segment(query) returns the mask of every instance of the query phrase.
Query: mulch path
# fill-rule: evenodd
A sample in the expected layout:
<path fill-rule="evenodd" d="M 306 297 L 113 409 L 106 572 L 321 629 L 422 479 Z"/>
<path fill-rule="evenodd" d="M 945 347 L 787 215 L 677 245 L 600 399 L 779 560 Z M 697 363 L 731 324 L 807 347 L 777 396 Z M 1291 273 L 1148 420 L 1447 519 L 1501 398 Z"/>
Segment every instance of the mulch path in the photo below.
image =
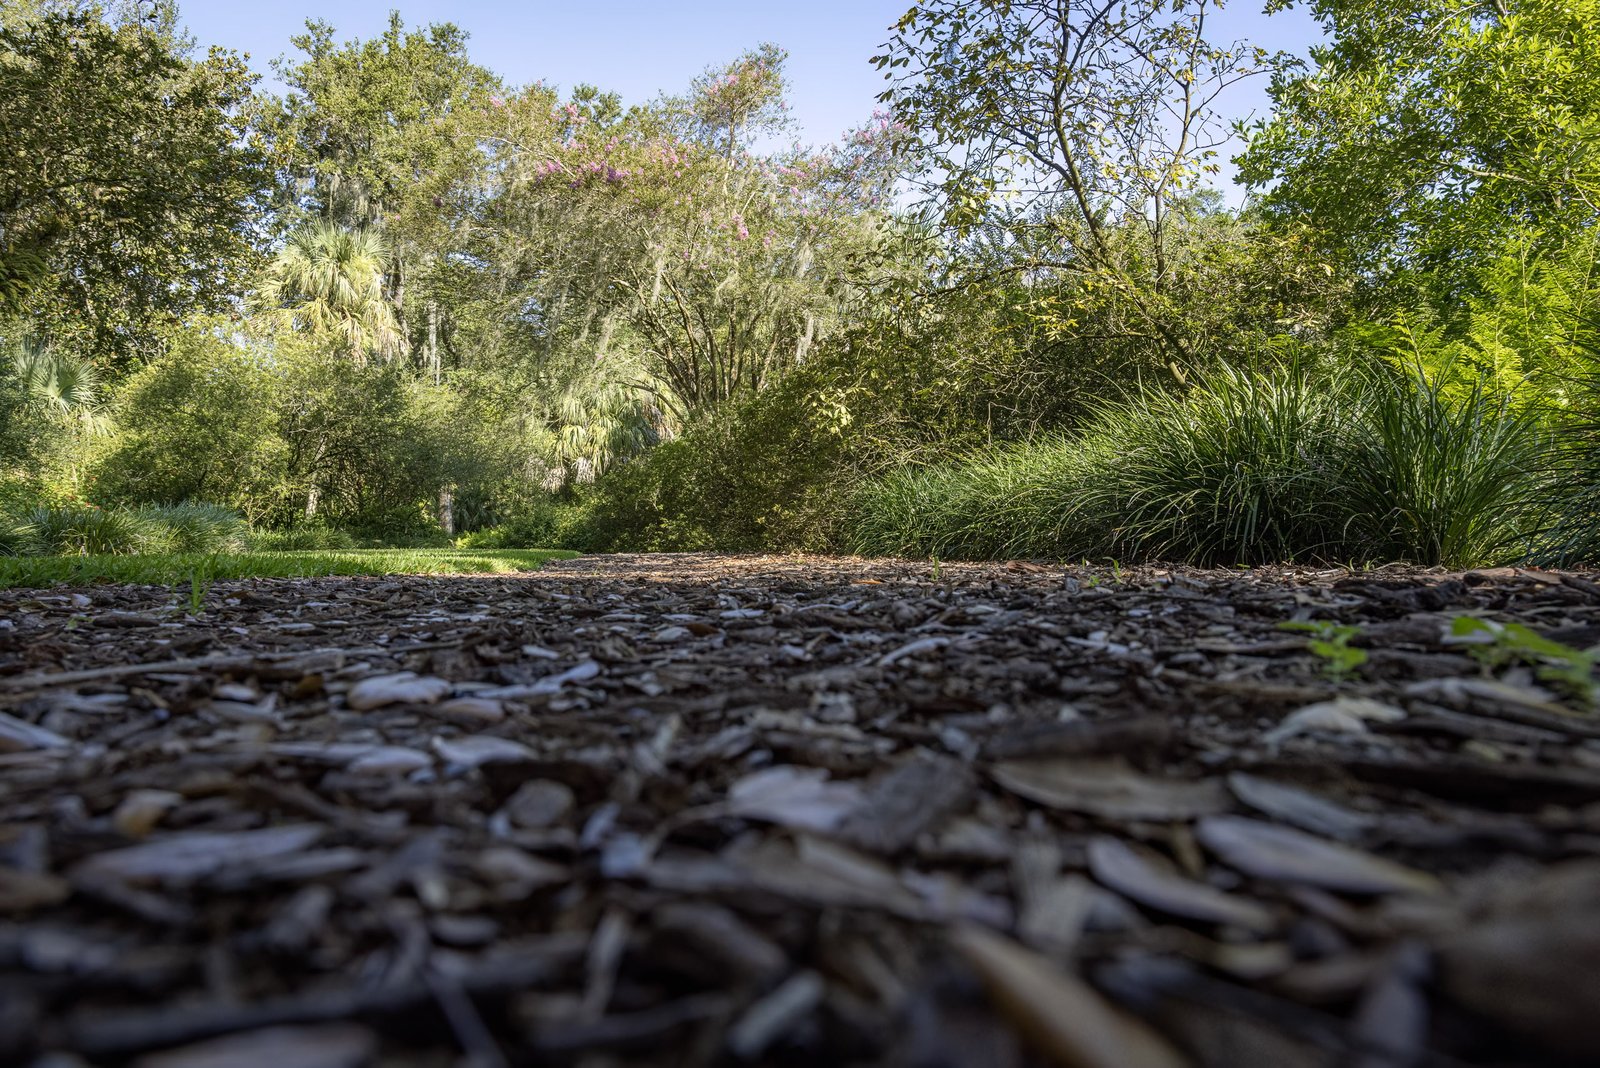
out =
<path fill-rule="evenodd" d="M 1569 664 L 1450 636 L 1457 616 L 1515 622 L 1581 650 L 1600 644 L 1600 587 L 1591 576 L 1534 571 L 1109 570 L 696 555 L 582 558 L 516 578 L 319 579 L 216 583 L 192 617 L 187 587 L 0 592 L 0 1064 L 196 1066 L 870 1064 L 921 1066 L 1402 1066 L 1600 1063 L 1600 727 Z M 1351 624 L 1367 662 L 1336 679 L 1293 620 Z"/>

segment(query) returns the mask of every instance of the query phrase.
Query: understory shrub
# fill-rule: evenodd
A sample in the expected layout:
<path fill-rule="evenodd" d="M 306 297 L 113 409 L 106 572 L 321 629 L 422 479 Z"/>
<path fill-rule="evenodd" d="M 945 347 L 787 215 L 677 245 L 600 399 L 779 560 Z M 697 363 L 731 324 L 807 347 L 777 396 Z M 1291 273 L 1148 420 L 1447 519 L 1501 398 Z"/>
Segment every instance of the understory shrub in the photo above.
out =
<path fill-rule="evenodd" d="M 576 500 L 564 500 L 551 495 L 542 500 L 527 502 L 502 523 L 469 532 L 456 539 L 455 546 L 462 549 L 515 549 L 565 547 L 583 538 L 583 526 L 588 514 L 583 505 Z"/>
<path fill-rule="evenodd" d="M 210 553 L 243 551 L 250 545 L 250 528 L 243 518 L 231 510 L 218 505 L 192 502 L 177 505 L 147 506 L 135 510 L 134 516 L 147 530 L 143 551 L 171 553 Z"/>
<path fill-rule="evenodd" d="M 1552 422 L 1557 431 L 1546 500 L 1552 518 L 1538 546 L 1530 556 L 1535 563 L 1557 566 L 1600 565 L 1600 315 L 1586 322 L 1575 346 L 1589 364 L 1588 372 L 1571 376 L 1567 383 L 1570 402 L 1554 412 Z"/>
<path fill-rule="evenodd" d="M 1446 400 L 1424 380 L 1385 369 L 1333 377 L 1295 365 L 1269 371 L 1214 370 L 1185 392 L 1148 391 L 1105 407 L 1076 435 L 985 451 L 958 463 L 897 471 L 866 485 L 853 499 L 849 546 L 857 552 L 971 558 L 1027 556 L 1067 559 L 1179 560 L 1203 565 L 1261 563 L 1299 559 L 1347 560 L 1396 559 L 1461 566 L 1513 558 L 1526 550 L 1539 525 L 1537 499 L 1548 483 L 1539 463 L 1545 440 L 1537 420 L 1480 390 L 1461 400 Z"/>
<path fill-rule="evenodd" d="M 105 555 L 239 552 L 250 544 L 250 528 L 238 514 L 217 505 L 196 503 L 168 506 L 148 506 L 140 509 L 104 508 L 90 504 L 70 503 L 35 507 L 19 521 L 0 525 L 0 552 L 22 556 L 83 555 Z"/>
<path fill-rule="evenodd" d="M 252 534 L 249 547 L 255 551 L 282 551 L 343 550 L 356 548 L 356 540 L 347 532 L 337 528 L 318 524 L 308 524 L 286 530 L 274 531 L 259 531 Z"/>
<path fill-rule="evenodd" d="M 16 556 L 25 554 L 28 544 L 28 537 L 21 520 L 0 513 L 0 556 Z"/>
<path fill-rule="evenodd" d="M 1062 544 L 1101 545 L 1106 535 L 1088 509 L 1074 506 L 1074 489 L 1088 483 L 1096 461 L 1092 442 L 1057 438 L 981 451 L 956 464 L 900 468 L 868 484 L 855 498 L 849 548 L 862 554 L 964 559 L 985 559 L 1030 556 L 1061 556 Z"/>
<path fill-rule="evenodd" d="M 159 536 L 159 531 L 133 512 L 122 509 L 104 509 L 91 505 L 62 505 L 35 508 L 24 517 L 20 529 L 23 555 L 113 555 L 137 553 Z"/>
<path fill-rule="evenodd" d="M 1419 373 L 1407 379 L 1389 375 L 1368 389 L 1342 498 L 1354 539 L 1368 559 L 1397 559 L 1462 566 L 1520 558 L 1533 552 L 1547 525 L 1551 436 L 1535 409 L 1513 404 L 1511 396 L 1473 385 L 1451 399 Z"/>
<path fill-rule="evenodd" d="M 1360 409 L 1360 387 L 1347 380 L 1315 376 L 1298 363 L 1272 373 L 1246 372 L 1224 366 L 1205 376 L 1189 391 L 1146 391 L 1130 401 L 1103 408 L 1081 436 L 1082 446 L 1098 460 L 1085 473 L 1074 508 L 1102 518 L 1095 528 L 1075 530 L 1091 541 L 1098 530 L 1106 540 L 1101 551 L 1118 558 L 1184 560 L 1199 563 L 1262 563 L 1298 557 L 1336 555 L 1346 544 L 1346 530 L 1333 519 L 1346 474 L 1346 444 Z"/>
<path fill-rule="evenodd" d="M 582 512 L 559 547 L 596 551 L 675 551 L 827 548 L 836 540 L 836 526 L 850 489 L 849 463 L 843 439 L 828 430 L 802 380 L 796 379 L 748 398 L 687 429 L 683 435 L 607 472 L 593 488 L 580 494 Z"/>

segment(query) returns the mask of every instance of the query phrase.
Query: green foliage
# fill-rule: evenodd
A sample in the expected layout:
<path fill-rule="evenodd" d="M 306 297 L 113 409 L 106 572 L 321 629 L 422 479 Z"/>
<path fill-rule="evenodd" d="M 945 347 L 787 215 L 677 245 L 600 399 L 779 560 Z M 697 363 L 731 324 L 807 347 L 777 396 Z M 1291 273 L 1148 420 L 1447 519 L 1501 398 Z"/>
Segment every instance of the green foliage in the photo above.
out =
<path fill-rule="evenodd" d="M 1143 335 L 1164 361 L 1187 364 L 1196 356 L 1183 328 L 1184 302 L 1172 299 L 1197 193 L 1206 174 L 1216 174 L 1215 151 L 1223 139 L 1213 102 L 1219 89 L 1263 69 L 1268 57 L 1258 49 L 1207 41 L 1207 18 L 1218 5 L 1206 0 L 1162 0 L 1110 6 L 1087 0 L 933 0 L 915 5 L 898 23 L 886 52 L 874 60 L 890 81 L 884 95 L 901 124 L 916 135 L 916 163 L 937 189 L 943 221 L 961 235 L 979 235 L 1012 273 L 1034 280 L 1068 278 L 1073 298 L 1062 306 L 1047 301 L 1035 312 L 1051 329 L 1073 330 L 1084 295 L 1114 305 L 1128 335 Z"/>
<path fill-rule="evenodd" d="M 310 18 L 303 34 L 290 39 L 303 58 L 278 62 L 278 73 L 291 92 L 283 98 L 265 101 L 257 117 L 267 133 L 276 162 L 292 175 L 306 211 L 344 226 L 360 227 L 384 221 L 402 259 L 412 261 L 431 246 L 450 218 L 438 202 L 463 196 L 482 163 L 474 124 L 500 86 L 499 78 L 469 60 L 466 33 L 449 22 L 408 31 L 398 12 L 392 12 L 386 30 L 376 38 L 337 43 L 332 25 Z"/>
<path fill-rule="evenodd" d="M 238 514 L 216 505 L 192 502 L 174 506 L 147 506 L 136 509 L 106 508 L 82 502 L 35 507 L 19 522 L 12 524 L 7 546 L 14 555 L 42 556 L 57 555 L 120 555 L 140 553 L 211 553 L 243 550 L 249 539 L 249 527 Z"/>
<path fill-rule="evenodd" d="M 115 433 L 95 450 L 93 496 L 104 503 L 178 504 L 191 500 L 212 500 L 240 511 L 256 522 L 286 510 L 289 446 L 276 433 L 282 376 L 267 340 L 240 336 L 235 325 L 224 319 L 198 321 L 172 337 L 167 353 L 126 380 L 113 398 Z"/>
<path fill-rule="evenodd" d="M 1293 365 L 1279 370 L 1243 371 L 1223 367 L 1200 378 L 1188 392 L 1148 391 L 1107 407 L 1077 435 L 987 450 L 959 463 L 900 470 L 866 485 L 855 499 L 850 545 L 861 552 L 979 558 L 1014 556 L 1172 560 L 1211 564 L 1308 559 L 1402 559 L 1459 566 L 1506 559 L 1537 530 L 1541 438 L 1533 421 L 1481 392 L 1454 406 L 1424 381 L 1387 374 L 1328 376 Z"/>
<path fill-rule="evenodd" d="M 18 556 L 27 554 L 31 547 L 30 534 L 23 522 L 0 511 L 0 557 Z"/>
<path fill-rule="evenodd" d="M 121 362 L 154 349 L 159 329 L 194 310 L 219 308 L 238 285 L 252 258 L 252 228 L 270 177 L 240 111 L 254 80 L 240 57 L 215 49 L 203 59 L 186 59 L 173 39 L 140 20 L 110 25 L 94 11 L 53 10 L 0 28 L 0 284 L 7 306 L 26 314 L 37 331 L 76 353 Z"/>
<path fill-rule="evenodd" d="M 254 525 L 283 526 L 303 517 L 357 529 L 366 537 L 416 540 L 430 527 L 438 543 L 436 511 L 440 487 L 501 480 L 516 463 L 497 440 L 495 416 L 479 408 L 470 395 L 422 383 L 400 364 L 357 364 L 311 338 L 258 322 L 246 333 L 215 322 L 198 324 L 175 337 L 168 353 L 130 378 L 116 396 L 116 433 L 96 449 L 92 472 L 95 497 L 105 503 L 175 503 L 196 499 L 213 500 L 243 512 Z"/>
<path fill-rule="evenodd" d="M 356 549 L 356 540 L 347 532 L 336 528 L 318 524 L 303 524 L 286 530 L 254 532 L 249 539 L 248 548 L 255 552 L 333 550 Z"/>
<path fill-rule="evenodd" d="M 21 528 L 23 555 L 35 556 L 62 555 L 117 555 L 141 552 L 162 533 L 130 511 L 119 509 L 103 509 L 93 505 L 38 507 L 24 517 Z"/>
<path fill-rule="evenodd" d="M 860 554 L 958 559 L 995 559 L 1017 557 L 1073 558 L 1098 554 L 1111 540 L 1103 517 L 1069 495 L 1092 482 L 1105 464 L 1080 440 L 1053 439 L 980 451 L 960 463 L 896 469 L 858 489 L 851 502 L 848 548 Z"/>
<path fill-rule="evenodd" d="M 588 519 L 588 511 L 582 502 L 565 500 L 553 495 L 540 495 L 520 508 L 503 523 L 470 532 L 456 539 L 455 546 L 462 549 L 485 549 L 567 547 L 582 544 L 586 539 L 585 526 Z"/>
<path fill-rule="evenodd" d="M 1311 68 L 1286 67 L 1273 83 L 1274 114 L 1256 125 L 1240 173 L 1258 187 L 1271 186 L 1265 198 L 1278 215 L 1310 223 L 1319 243 L 1354 269 L 1370 275 L 1436 269 L 1449 280 L 1466 267 L 1498 257 L 1505 245 L 1531 232 L 1559 246 L 1568 236 L 1593 227 L 1600 201 L 1600 15 L 1596 0 L 1481 0 L 1460 5 L 1450 0 L 1316 0 L 1309 7 L 1329 38 L 1311 50 Z"/>
<path fill-rule="evenodd" d="M 35 338 L 26 338 L 13 350 L 13 372 L 22 389 L 30 399 L 60 414 L 74 414 L 92 411 L 101 400 L 101 388 L 98 374 L 92 364 L 71 354 L 53 350 Z"/>
<path fill-rule="evenodd" d="M 149 531 L 140 552 L 192 554 L 241 551 L 251 544 L 251 532 L 245 520 L 234 511 L 214 504 L 187 502 L 179 505 L 154 506 L 148 505 L 134 510 L 134 519 Z"/>
<path fill-rule="evenodd" d="M 1307 642 L 1309 650 L 1323 661 L 1324 672 L 1332 681 L 1339 682 L 1369 660 L 1369 654 L 1364 650 L 1351 646 L 1350 642 L 1360 635 L 1362 629 L 1357 625 L 1338 624 L 1325 620 L 1311 621 L 1286 621 L 1278 624 L 1279 629 L 1303 632 L 1312 636 Z"/>
<path fill-rule="evenodd" d="M 1147 390 L 1132 401 L 1106 406 L 1084 434 L 1103 467 L 1083 489 L 1088 509 L 1115 517 L 1110 543 L 1100 551 L 1126 558 L 1194 561 L 1200 563 L 1263 563 L 1296 558 L 1341 556 L 1351 545 L 1335 518 L 1347 478 L 1345 446 L 1361 402 L 1348 380 L 1313 374 L 1297 363 L 1282 371 L 1250 372 L 1224 366 L 1204 376 L 1187 392 Z"/>
<path fill-rule="evenodd" d="M 830 433 L 803 374 L 790 382 L 750 398 L 714 418 L 692 425 L 682 436 L 612 470 L 584 500 L 585 514 L 571 545 L 593 550 L 640 548 L 665 551 L 690 551 L 706 549 L 824 548 L 833 543 L 836 523 L 852 479 L 842 439 Z"/>
<path fill-rule="evenodd" d="M 1367 410 L 1353 445 L 1342 506 L 1369 559 L 1407 559 L 1418 563 L 1462 566 L 1513 559 L 1531 550 L 1543 529 L 1550 443 L 1534 412 L 1512 406 L 1509 398 L 1476 383 L 1453 401 L 1423 375 L 1383 375 L 1367 392 Z"/>
<path fill-rule="evenodd" d="M 294 232 L 270 263 L 262 300 L 288 309 L 297 325 L 313 333 L 335 338 L 359 364 L 371 354 L 386 358 L 395 355 L 402 342 L 395 313 L 385 294 L 385 277 L 390 251 L 375 231 L 352 230 L 327 223 L 313 223 Z"/>
<path fill-rule="evenodd" d="M 1459 616 L 1451 622 L 1451 635 L 1470 644 L 1473 653 L 1488 667 L 1498 669 L 1511 664 L 1522 663 L 1533 666 L 1537 677 L 1552 684 L 1592 708 L 1600 698 L 1600 686 L 1594 677 L 1600 659 L 1594 650 L 1579 650 L 1545 637 L 1525 625 L 1513 622 L 1504 624 L 1473 616 Z"/>

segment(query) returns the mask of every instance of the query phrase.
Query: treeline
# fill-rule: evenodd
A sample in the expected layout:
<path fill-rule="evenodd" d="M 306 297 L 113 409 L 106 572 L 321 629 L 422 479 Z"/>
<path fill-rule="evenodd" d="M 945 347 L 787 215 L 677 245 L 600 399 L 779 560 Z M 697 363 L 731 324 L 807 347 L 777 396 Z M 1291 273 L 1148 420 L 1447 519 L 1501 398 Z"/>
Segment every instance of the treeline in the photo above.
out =
<path fill-rule="evenodd" d="M 286 94 L 266 95 L 238 57 L 184 41 L 171 4 L 31 2 L 7 7 L 0 25 L 0 337 L 12 355 L 0 383 L 0 507 L 15 529 L 90 513 L 202 502 L 231 509 L 259 530 L 335 531 L 369 541 L 606 549 L 817 548 L 948 556 L 1116 557 L 1236 562 L 1301 558 L 1467 562 L 1593 559 L 1600 480 L 1595 444 L 1600 342 L 1600 8 L 1595 1 L 1456 4 L 1316 1 L 1327 41 L 1301 60 L 1204 36 L 1214 4 L 1143 1 L 1108 14 L 1088 3 L 924 1 L 888 32 L 882 110 L 836 145 L 790 148 L 783 52 L 767 44 L 708 70 L 680 93 L 630 107 L 596 87 L 511 86 L 471 60 L 465 35 L 445 24 L 346 42 L 314 20 L 278 66 Z M 1250 77 L 1270 78 L 1273 113 L 1248 129 L 1238 171 L 1256 192 L 1239 210 L 1211 190 L 1224 137 L 1217 94 Z"/>

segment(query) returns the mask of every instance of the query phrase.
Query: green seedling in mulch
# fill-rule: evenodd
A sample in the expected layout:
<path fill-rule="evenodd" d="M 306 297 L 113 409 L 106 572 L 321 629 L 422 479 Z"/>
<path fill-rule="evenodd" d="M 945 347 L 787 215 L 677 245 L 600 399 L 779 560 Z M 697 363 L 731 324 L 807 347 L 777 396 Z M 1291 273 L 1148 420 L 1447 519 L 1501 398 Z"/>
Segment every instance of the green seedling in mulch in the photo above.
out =
<path fill-rule="evenodd" d="M 1360 627 L 1348 624 L 1339 624 L 1325 620 L 1311 621 L 1286 621 L 1278 624 L 1279 629 L 1306 633 L 1312 636 L 1308 641 L 1308 649 L 1323 661 L 1323 670 L 1327 677 L 1336 682 L 1342 680 L 1368 660 L 1368 654 L 1365 650 L 1353 647 L 1349 643 L 1360 634 Z"/>
<path fill-rule="evenodd" d="M 1594 652 L 1577 649 L 1545 637 L 1525 625 L 1514 623 L 1501 623 L 1472 616 L 1459 616 L 1451 622 L 1451 635 L 1469 645 L 1474 656 L 1491 669 L 1522 663 L 1532 666 L 1537 677 L 1593 708 L 1600 696 L 1594 676 L 1598 659 Z"/>
<path fill-rule="evenodd" d="M 213 554 L 210 559 L 195 567 L 190 573 L 190 583 L 188 613 L 191 617 L 198 617 L 202 614 L 205 602 L 214 580 L 218 554 Z"/>

